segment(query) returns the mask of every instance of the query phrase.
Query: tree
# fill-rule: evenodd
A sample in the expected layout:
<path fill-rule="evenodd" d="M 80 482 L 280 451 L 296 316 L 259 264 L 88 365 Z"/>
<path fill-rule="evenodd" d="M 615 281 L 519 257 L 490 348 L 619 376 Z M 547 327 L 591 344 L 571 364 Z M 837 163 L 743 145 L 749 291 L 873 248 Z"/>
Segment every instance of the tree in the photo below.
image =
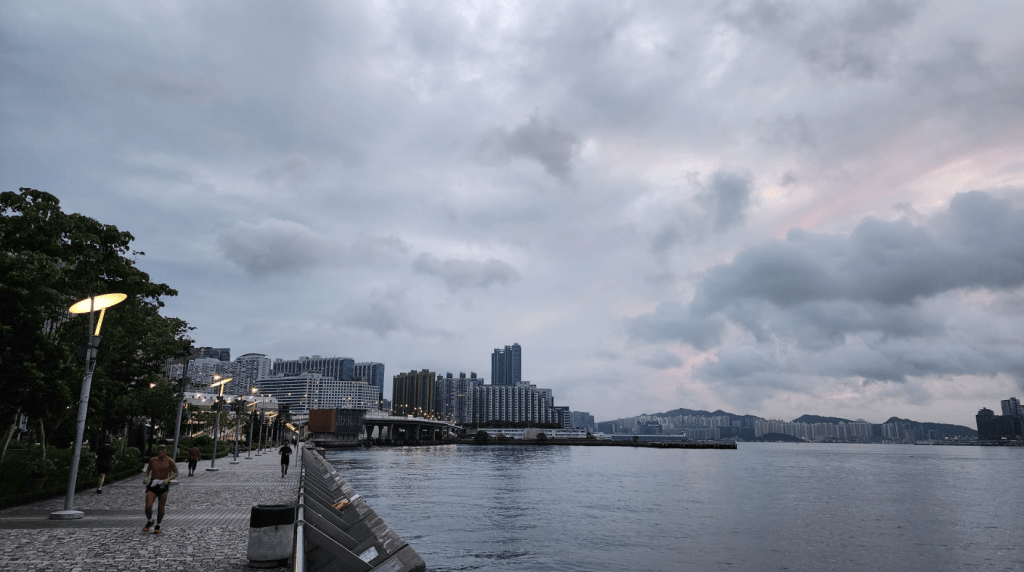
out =
<path fill-rule="evenodd" d="M 479 444 L 488 444 L 490 439 L 490 435 L 486 431 L 480 430 L 475 434 L 474 439 L 474 443 Z"/>
<path fill-rule="evenodd" d="M 63 444 L 71 441 L 83 367 L 74 350 L 88 334 L 89 315 L 71 315 L 66 311 L 75 300 L 106 292 L 123 292 L 129 298 L 109 312 L 104 321 L 100 350 L 92 384 L 87 435 L 101 428 L 113 429 L 139 408 L 139 402 L 167 358 L 185 354 L 191 342 L 186 335 L 189 328 L 184 321 L 159 315 L 163 297 L 178 294 L 169 285 L 150 282 L 149 275 L 135 267 L 135 259 L 145 253 L 130 250 L 133 235 L 80 214 L 64 214 L 55 195 L 23 187 L 17 192 L 0 192 L 0 396 L 0 419 L 14 419 L 17 413 L 25 413 L 49 427 L 50 441 Z"/>

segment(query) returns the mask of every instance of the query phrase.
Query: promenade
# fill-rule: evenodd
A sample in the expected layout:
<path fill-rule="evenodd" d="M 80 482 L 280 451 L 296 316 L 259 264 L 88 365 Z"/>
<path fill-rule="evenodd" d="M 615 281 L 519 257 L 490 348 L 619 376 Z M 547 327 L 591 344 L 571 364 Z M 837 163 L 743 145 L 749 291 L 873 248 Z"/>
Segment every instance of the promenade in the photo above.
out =
<path fill-rule="evenodd" d="M 167 571 L 248 571 L 246 555 L 251 507 L 257 504 L 289 504 L 297 501 L 298 473 L 294 453 L 287 478 L 280 477 L 280 458 L 275 450 L 249 459 L 239 455 L 239 465 L 230 464 L 231 457 L 216 459 L 217 472 L 208 472 L 209 460 L 201 461 L 194 477 L 188 477 L 186 462 L 178 463 L 180 484 L 171 487 L 161 534 L 143 533 L 145 496 L 141 473 L 129 479 L 105 485 L 103 495 L 89 489 L 76 494 L 74 508 L 85 513 L 85 518 L 69 521 L 49 520 L 49 513 L 63 508 L 64 497 L 0 511 L 0 571 L 42 571 L 81 572 L 154 570 Z"/>

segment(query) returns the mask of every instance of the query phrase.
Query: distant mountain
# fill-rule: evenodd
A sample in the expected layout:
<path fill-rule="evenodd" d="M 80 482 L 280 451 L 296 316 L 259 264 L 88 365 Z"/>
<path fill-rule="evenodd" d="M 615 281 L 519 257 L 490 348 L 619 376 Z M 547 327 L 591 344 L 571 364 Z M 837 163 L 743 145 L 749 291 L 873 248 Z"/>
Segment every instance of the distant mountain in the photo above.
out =
<path fill-rule="evenodd" d="M 967 438 L 977 438 L 977 431 L 968 427 L 953 424 L 949 424 L 926 422 L 917 422 L 912 420 L 895 417 L 891 417 L 884 423 L 909 423 L 914 426 L 920 426 L 925 433 L 929 431 L 937 431 L 947 436 L 959 436 Z"/>
<path fill-rule="evenodd" d="M 829 417 L 805 414 L 791 421 L 793 423 L 830 423 L 834 424 L 843 423 L 853 423 L 854 421 L 842 418 L 834 417 Z"/>
<path fill-rule="evenodd" d="M 718 410 L 711 412 L 704 410 L 693 410 L 682 408 L 671 410 L 663 413 L 645 414 L 643 415 L 651 415 L 661 417 L 665 417 L 685 415 L 703 416 L 708 417 L 727 415 L 727 416 L 740 418 L 749 417 L 754 417 L 756 416 L 741 414 L 737 414 Z"/>
<path fill-rule="evenodd" d="M 977 431 L 969 427 L 952 424 L 921 422 L 895 417 L 891 417 L 883 424 L 894 423 L 909 423 L 915 427 L 920 426 L 925 435 L 930 431 L 937 431 L 946 436 L 958 436 L 966 438 L 977 438 Z M 660 417 L 671 417 L 685 415 L 711 417 L 724 415 L 737 419 L 751 418 L 756 419 L 761 419 L 761 417 L 747 414 L 739 414 L 718 410 L 711 412 L 704 410 L 691 410 L 684 407 L 660 413 L 642 414 Z M 793 423 L 830 423 L 835 424 L 842 423 L 865 422 L 859 419 L 855 421 L 843 418 L 805 414 L 791 421 Z M 622 421 L 626 419 L 636 419 L 631 417 L 617 419 L 611 421 Z"/>

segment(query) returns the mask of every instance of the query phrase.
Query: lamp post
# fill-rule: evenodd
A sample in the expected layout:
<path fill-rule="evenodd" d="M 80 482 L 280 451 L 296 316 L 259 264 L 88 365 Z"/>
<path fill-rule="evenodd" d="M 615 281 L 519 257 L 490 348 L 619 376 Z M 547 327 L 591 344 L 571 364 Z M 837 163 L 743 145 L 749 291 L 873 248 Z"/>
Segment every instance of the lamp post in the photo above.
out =
<path fill-rule="evenodd" d="M 68 309 L 71 314 L 89 313 L 88 340 L 85 355 L 85 364 L 76 427 L 76 433 L 65 501 L 63 510 L 53 512 L 49 515 L 49 519 L 62 520 L 78 519 L 84 517 L 84 512 L 73 509 L 74 495 L 85 427 L 91 383 L 96 361 L 97 348 L 101 339 L 99 336 L 106 308 L 113 306 L 125 300 L 127 295 L 120 293 L 111 293 L 87 298 L 77 302 Z M 100 309 L 100 315 L 93 332 L 93 313 Z"/>
<path fill-rule="evenodd" d="M 247 459 L 252 459 L 252 443 L 254 424 L 255 426 L 256 413 L 255 400 L 253 404 L 254 409 L 250 418 L 249 443 L 248 441 Z M 251 391 L 254 393 L 256 392 L 257 388 L 253 387 Z"/>
<path fill-rule="evenodd" d="M 219 433 L 219 420 L 221 412 L 223 399 L 224 386 L 234 378 L 223 378 L 217 373 L 213 378 L 215 382 L 211 387 L 215 387 L 219 386 L 219 393 L 217 398 L 214 402 L 217 409 L 215 420 L 213 451 L 211 458 L 211 466 L 205 470 L 209 471 L 215 471 L 220 470 L 215 467 L 215 463 Z"/>
<path fill-rule="evenodd" d="M 235 411 L 235 423 L 236 427 L 234 445 L 234 459 L 229 464 L 238 464 L 239 434 L 242 410 L 240 406 L 245 402 L 241 400 L 241 396 L 236 396 L 235 402 L 233 408 Z"/>
<path fill-rule="evenodd" d="M 171 456 L 172 459 L 176 459 L 179 443 L 181 423 L 185 397 L 185 391 L 188 384 L 187 371 L 189 362 L 194 359 L 202 356 L 198 353 L 193 353 L 192 355 L 182 358 L 183 366 L 182 376 L 179 385 L 179 399 L 177 411 L 173 449 Z M 197 350 L 210 349 L 207 347 L 194 348 L 193 352 Z M 178 482 L 173 479 L 172 484 Z"/>

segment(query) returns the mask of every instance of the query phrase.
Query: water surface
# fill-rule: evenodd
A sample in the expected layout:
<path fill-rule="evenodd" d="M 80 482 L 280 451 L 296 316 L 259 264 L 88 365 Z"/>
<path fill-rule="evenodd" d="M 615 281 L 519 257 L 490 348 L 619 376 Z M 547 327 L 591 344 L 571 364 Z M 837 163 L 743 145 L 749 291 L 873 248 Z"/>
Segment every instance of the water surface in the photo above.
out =
<path fill-rule="evenodd" d="M 658 450 L 616 447 L 458 446 L 329 451 L 327 457 L 386 522 L 421 554 L 430 570 L 546 571 L 727 570 L 863 571 L 1024 570 L 1024 448 L 741 443 L 738 450 Z"/>

